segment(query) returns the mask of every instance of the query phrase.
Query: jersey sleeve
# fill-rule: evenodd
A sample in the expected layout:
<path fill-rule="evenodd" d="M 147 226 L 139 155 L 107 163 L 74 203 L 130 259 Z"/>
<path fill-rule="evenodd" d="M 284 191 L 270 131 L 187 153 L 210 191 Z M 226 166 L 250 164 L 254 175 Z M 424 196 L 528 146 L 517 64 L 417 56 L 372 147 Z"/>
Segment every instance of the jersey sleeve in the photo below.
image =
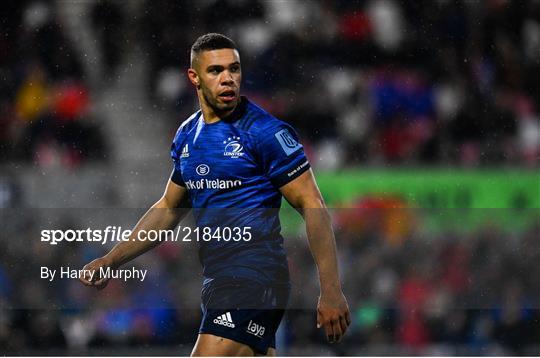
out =
<path fill-rule="evenodd" d="M 298 135 L 291 126 L 283 122 L 277 120 L 273 120 L 271 125 L 265 127 L 259 136 L 259 145 L 260 155 L 264 172 L 270 179 L 273 185 L 278 188 L 288 183 L 296 178 L 309 169 L 310 165 L 306 157 L 302 146 L 299 141 Z"/>
<path fill-rule="evenodd" d="M 171 147 L 171 155 L 173 163 L 173 169 L 170 178 L 170 180 L 176 184 L 181 186 L 185 186 L 184 180 L 183 180 L 181 172 L 180 163 L 180 156 L 177 145 L 176 146 L 176 141 L 173 141 L 173 143 Z"/>

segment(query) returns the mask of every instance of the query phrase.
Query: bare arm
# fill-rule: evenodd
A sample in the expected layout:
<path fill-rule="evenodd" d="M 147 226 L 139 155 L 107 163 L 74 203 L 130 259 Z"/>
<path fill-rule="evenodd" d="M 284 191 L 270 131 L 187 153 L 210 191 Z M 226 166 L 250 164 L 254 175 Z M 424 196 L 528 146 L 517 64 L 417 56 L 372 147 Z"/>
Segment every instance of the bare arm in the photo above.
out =
<path fill-rule="evenodd" d="M 84 270 L 99 270 L 100 267 L 109 267 L 116 268 L 130 261 L 138 256 L 160 244 L 160 241 L 138 240 L 138 234 L 140 230 L 166 230 L 173 229 L 188 211 L 187 190 L 183 187 L 176 184 L 169 180 L 163 195 L 142 217 L 136 225 L 131 234 L 128 241 L 121 242 L 116 245 L 104 256 L 95 260 L 84 266 Z M 81 282 L 88 286 L 94 286 L 100 289 L 104 288 L 107 284 L 108 280 L 100 277 L 96 274 L 91 282 L 86 275 L 81 278 Z"/>
<path fill-rule="evenodd" d="M 304 173 L 294 180 L 279 189 L 292 206 L 301 213 L 305 220 L 309 246 L 318 269 L 321 293 L 317 310 L 317 327 L 324 327 L 330 342 L 339 341 L 350 323 L 350 315 L 347 302 L 342 292 L 338 269 L 336 245 L 330 217 L 314 178 L 311 170 Z"/>

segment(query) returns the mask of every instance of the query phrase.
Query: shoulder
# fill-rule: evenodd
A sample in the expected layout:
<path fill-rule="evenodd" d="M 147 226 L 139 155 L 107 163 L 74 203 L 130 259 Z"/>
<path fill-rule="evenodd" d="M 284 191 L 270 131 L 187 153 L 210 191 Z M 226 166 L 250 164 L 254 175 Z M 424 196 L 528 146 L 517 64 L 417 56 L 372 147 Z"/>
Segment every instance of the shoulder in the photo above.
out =
<path fill-rule="evenodd" d="M 200 117 L 201 113 L 202 113 L 201 110 L 198 110 L 189 117 L 189 118 L 182 122 L 178 129 L 177 129 L 173 142 L 177 142 L 181 140 L 181 139 L 185 134 L 190 132 L 196 125 L 197 122 Z"/>
<path fill-rule="evenodd" d="M 280 130 L 292 128 L 291 126 L 285 122 L 268 113 L 268 112 L 252 102 L 248 103 L 248 110 L 246 115 L 243 120 L 239 123 L 238 128 L 248 133 L 255 138 L 263 138 L 274 134 Z"/>

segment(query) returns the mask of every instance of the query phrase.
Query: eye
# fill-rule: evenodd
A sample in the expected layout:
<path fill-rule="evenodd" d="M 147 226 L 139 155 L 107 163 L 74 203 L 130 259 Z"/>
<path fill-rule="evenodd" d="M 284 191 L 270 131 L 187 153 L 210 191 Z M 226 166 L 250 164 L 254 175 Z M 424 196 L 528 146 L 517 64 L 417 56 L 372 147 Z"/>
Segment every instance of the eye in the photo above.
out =
<path fill-rule="evenodd" d="M 240 71 L 240 67 L 238 66 L 232 66 L 230 69 L 231 72 L 235 73 Z"/>
<path fill-rule="evenodd" d="M 217 74 L 219 73 L 218 69 L 212 68 L 214 69 L 210 69 L 209 72 L 209 73 L 213 74 Z"/>

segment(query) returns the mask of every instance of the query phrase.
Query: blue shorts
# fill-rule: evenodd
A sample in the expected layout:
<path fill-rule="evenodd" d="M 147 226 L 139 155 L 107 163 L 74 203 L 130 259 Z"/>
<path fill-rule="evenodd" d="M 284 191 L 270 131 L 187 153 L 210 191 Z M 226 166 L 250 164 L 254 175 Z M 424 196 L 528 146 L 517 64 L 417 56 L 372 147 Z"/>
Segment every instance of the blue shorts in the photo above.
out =
<path fill-rule="evenodd" d="M 290 284 L 283 284 L 265 285 L 249 279 L 231 278 L 217 278 L 204 285 L 202 292 L 202 306 L 203 316 L 199 332 L 224 337 L 249 346 L 258 354 L 266 354 L 269 347 L 275 348 L 275 335 L 283 316 L 288 300 L 290 289 Z"/>

